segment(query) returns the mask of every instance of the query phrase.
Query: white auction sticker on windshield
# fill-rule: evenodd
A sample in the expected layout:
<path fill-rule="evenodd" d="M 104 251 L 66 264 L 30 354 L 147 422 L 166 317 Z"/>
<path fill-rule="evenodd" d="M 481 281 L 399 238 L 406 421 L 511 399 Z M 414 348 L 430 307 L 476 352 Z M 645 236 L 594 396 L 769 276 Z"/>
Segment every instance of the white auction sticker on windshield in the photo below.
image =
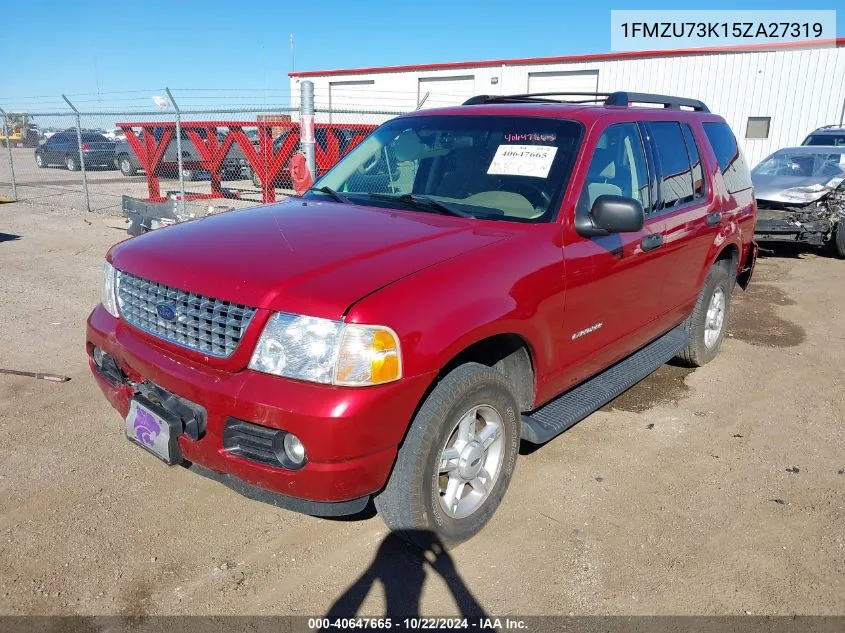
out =
<path fill-rule="evenodd" d="M 499 145 L 487 172 L 491 175 L 504 175 L 527 176 L 541 178 L 547 177 L 558 148 L 554 146 L 526 145 Z"/>

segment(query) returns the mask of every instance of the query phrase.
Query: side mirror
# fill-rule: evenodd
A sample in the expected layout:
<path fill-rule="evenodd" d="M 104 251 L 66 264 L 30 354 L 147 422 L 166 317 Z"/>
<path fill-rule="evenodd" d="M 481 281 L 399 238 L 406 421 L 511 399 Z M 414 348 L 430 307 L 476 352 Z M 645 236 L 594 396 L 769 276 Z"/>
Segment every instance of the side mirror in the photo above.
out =
<path fill-rule="evenodd" d="M 623 196 L 606 194 L 598 197 L 594 202 L 587 218 L 575 226 L 579 234 L 588 237 L 606 235 L 614 233 L 635 232 L 642 229 L 644 222 L 644 211 L 640 202 L 631 198 Z"/>

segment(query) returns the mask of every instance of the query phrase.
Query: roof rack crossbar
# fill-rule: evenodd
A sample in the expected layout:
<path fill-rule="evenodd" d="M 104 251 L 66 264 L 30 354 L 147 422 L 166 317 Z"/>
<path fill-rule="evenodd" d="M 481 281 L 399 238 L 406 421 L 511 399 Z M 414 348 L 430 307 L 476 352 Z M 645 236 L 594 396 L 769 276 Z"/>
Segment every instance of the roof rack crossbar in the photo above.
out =
<path fill-rule="evenodd" d="M 579 104 L 600 103 L 609 106 L 627 107 L 636 103 L 659 104 L 667 108 L 675 109 L 688 108 L 695 111 L 704 112 L 711 112 L 701 100 L 655 94 L 618 91 L 613 93 L 591 92 L 550 92 L 508 95 L 476 95 L 467 100 L 463 105 L 471 105 L 497 103 L 537 103 L 570 103 Z M 582 97 L 582 99 L 561 101 L 550 97 Z"/>

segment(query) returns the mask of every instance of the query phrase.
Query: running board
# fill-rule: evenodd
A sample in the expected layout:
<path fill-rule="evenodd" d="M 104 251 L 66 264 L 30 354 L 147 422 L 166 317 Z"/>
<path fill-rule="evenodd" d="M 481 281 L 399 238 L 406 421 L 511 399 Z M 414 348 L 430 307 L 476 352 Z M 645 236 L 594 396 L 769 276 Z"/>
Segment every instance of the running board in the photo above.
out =
<path fill-rule="evenodd" d="M 532 413 L 522 415 L 522 439 L 535 444 L 542 444 L 563 432 L 595 411 L 646 377 L 675 356 L 688 344 L 688 338 L 682 326 L 678 326 L 633 354 L 560 396 Z"/>

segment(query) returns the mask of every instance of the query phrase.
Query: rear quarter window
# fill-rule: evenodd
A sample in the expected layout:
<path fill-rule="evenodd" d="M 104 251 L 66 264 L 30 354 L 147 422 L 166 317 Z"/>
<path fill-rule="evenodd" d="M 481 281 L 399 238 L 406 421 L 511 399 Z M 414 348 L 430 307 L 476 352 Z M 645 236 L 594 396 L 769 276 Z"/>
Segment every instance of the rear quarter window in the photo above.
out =
<path fill-rule="evenodd" d="M 704 122 L 703 128 L 716 156 L 728 193 L 735 193 L 752 188 L 751 178 L 747 164 L 737 144 L 735 137 L 727 124 L 720 122 Z"/>

